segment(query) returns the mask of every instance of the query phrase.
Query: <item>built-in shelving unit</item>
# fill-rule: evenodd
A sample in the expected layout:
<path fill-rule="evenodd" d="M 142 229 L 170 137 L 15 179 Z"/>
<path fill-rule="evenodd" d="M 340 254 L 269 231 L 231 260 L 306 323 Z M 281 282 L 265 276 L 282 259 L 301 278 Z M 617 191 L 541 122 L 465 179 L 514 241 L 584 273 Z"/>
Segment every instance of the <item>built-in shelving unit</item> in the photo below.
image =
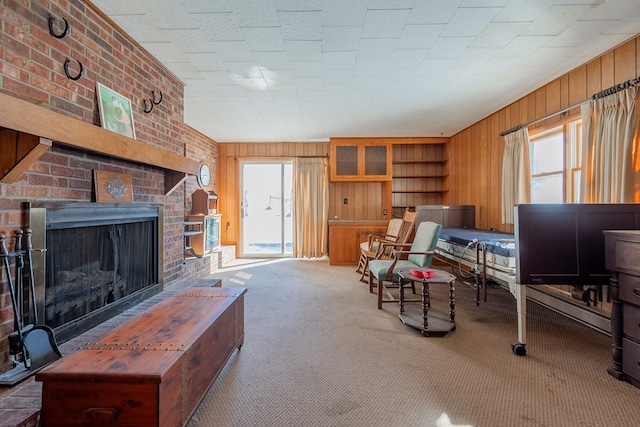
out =
<path fill-rule="evenodd" d="M 448 159 L 446 142 L 440 143 L 414 144 L 393 144 L 392 173 L 392 204 L 393 216 L 401 216 L 403 211 L 408 207 L 412 209 L 419 205 L 444 204 L 448 190 Z"/>

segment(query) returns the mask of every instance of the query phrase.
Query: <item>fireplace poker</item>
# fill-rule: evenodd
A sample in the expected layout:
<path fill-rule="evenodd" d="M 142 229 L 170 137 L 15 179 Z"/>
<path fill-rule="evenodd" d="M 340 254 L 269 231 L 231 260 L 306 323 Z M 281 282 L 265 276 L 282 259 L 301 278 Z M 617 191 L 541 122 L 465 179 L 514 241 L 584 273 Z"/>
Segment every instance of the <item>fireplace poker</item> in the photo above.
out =
<path fill-rule="evenodd" d="M 31 295 L 31 302 L 33 310 L 33 325 L 38 325 L 38 314 L 36 297 L 35 292 L 35 287 L 33 271 L 32 258 L 32 251 L 46 252 L 46 249 L 32 249 L 32 229 L 28 228 L 25 231 L 25 248 L 29 270 L 30 291 Z"/>
<path fill-rule="evenodd" d="M 19 346 L 21 350 L 23 358 L 23 362 L 26 368 L 29 368 L 30 362 L 27 356 L 27 350 L 23 342 L 22 328 L 20 320 L 13 279 L 12 280 L 9 262 L 9 257 L 16 257 L 16 271 L 18 271 L 18 266 L 22 259 L 22 254 L 16 252 L 9 254 L 5 241 L 6 241 L 6 237 L 4 233 L 0 233 L 0 254 L 4 261 L 4 266 L 7 273 L 7 280 L 9 285 L 14 313 L 15 323 L 16 321 L 16 327 L 18 334 Z"/>
<path fill-rule="evenodd" d="M 21 255 L 16 260 L 16 265 L 15 290 L 17 301 L 17 305 L 19 312 L 18 318 L 21 323 L 22 332 L 26 332 L 24 328 L 24 283 L 23 270 L 24 264 L 23 249 L 22 245 L 23 231 L 17 228 L 14 232 L 14 252 Z"/>

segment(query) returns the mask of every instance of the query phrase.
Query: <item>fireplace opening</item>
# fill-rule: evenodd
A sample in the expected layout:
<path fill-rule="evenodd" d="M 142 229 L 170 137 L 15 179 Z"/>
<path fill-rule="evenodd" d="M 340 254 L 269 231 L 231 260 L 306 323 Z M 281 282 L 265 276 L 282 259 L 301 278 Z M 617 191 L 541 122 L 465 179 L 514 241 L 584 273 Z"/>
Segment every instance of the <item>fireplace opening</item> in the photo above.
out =
<path fill-rule="evenodd" d="M 160 206 L 141 204 L 111 205 L 95 204 L 68 203 L 64 204 L 50 204 L 38 207 L 32 204 L 29 210 L 33 232 L 33 247 L 37 248 L 38 227 L 44 237 L 42 244 L 46 250 L 40 260 L 34 258 L 34 273 L 38 309 L 45 324 L 53 328 L 59 343 L 68 340 L 154 295 L 161 290 L 162 265 L 160 261 L 162 236 L 162 210 Z"/>

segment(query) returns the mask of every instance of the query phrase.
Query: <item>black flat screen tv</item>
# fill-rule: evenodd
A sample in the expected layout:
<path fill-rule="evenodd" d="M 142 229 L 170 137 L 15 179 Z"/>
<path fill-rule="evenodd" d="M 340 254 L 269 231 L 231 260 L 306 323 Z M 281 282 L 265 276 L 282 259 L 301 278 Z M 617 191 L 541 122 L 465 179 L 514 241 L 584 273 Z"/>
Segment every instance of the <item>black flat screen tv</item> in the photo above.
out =
<path fill-rule="evenodd" d="M 603 230 L 628 230 L 640 228 L 640 204 L 522 204 L 515 207 L 514 226 L 516 257 L 516 283 L 524 285 L 550 284 L 595 285 L 609 284 L 610 274 L 605 267 L 605 250 Z"/>

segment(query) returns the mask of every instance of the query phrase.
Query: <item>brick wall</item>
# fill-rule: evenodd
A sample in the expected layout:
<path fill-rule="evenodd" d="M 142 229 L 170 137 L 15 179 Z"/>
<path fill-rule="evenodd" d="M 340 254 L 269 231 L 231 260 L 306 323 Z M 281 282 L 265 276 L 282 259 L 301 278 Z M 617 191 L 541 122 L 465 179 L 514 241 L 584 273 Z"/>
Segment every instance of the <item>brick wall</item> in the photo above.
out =
<path fill-rule="evenodd" d="M 55 0 L 50 1 L 0 0 L 0 90 L 71 117 L 100 126 L 95 83 L 101 83 L 131 100 L 137 140 L 198 160 L 207 160 L 216 176 L 217 143 L 183 123 L 183 85 L 176 77 L 125 34 L 121 32 L 89 4 L 81 1 Z M 58 145 L 54 140 L 53 147 L 13 184 L 0 184 L 0 230 L 11 236 L 14 229 L 26 227 L 20 205 L 25 201 L 94 201 L 92 170 L 106 170 L 132 175 L 134 201 L 165 204 L 164 255 L 165 285 L 183 278 L 201 276 L 215 270 L 216 266 L 206 259 L 184 262 L 183 237 L 183 220 L 191 205 L 190 196 L 197 187 L 195 177 L 191 177 L 168 196 L 164 195 L 164 173 L 162 169 Z M 1 276 L 0 321 L 0 373 L 9 367 L 7 334 L 13 331 L 13 314 L 4 272 Z M 58 39 L 49 34 L 48 19 L 55 16 L 55 30 L 62 31 L 62 17 L 69 22 L 71 32 L 66 38 Z M 151 98 L 151 91 L 162 91 L 163 101 L 148 114 L 143 112 L 143 99 Z M 70 59 L 70 71 L 75 74 L 79 69 L 76 61 L 83 63 L 84 75 L 78 81 L 68 79 L 64 71 L 64 61 Z M 217 184 L 214 180 L 209 189 L 214 190 Z"/>

